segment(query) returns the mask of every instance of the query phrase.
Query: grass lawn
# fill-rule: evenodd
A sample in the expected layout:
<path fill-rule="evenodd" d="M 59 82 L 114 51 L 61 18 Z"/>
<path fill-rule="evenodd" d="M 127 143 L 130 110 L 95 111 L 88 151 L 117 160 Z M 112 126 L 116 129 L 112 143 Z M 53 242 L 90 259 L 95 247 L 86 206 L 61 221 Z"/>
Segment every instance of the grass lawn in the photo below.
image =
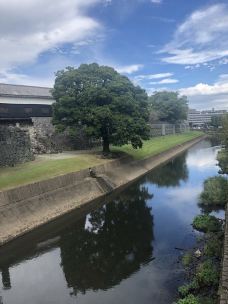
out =
<path fill-rule="evenodd" d="M 33 161 L 18 165 L 14 167 L 0 168 L 0 190 L 11 188 L 21 185 L 27 184 L 33 182 L 47 179 L 59 175 L 81 170 L 87 168 L 104 163 L 106 161 L 100 158 L 95 155 L 85 154 L 86 155 L 80 154 L 70 158 L 54 160 L 45 159 Z"/>
<path fill-rule="evenodd" d="M 112 151 L 115 152 L 119 151 L 124 152 L 130 155 L 135 159 L 141 159 L 158 154 L 167 150 L 179 144 L 185 143 L 185 142 L 197 137 L 201 136 L 204 132 L 195 131 L 191 131 L 191 132 L 175 135 L 171 135 L 160 137 L 156 137 L 151 139 L 147 141 L 144 141 L 142 149 L 133 149 L 131 145 L 125 145 L 121 147 L 112 147 Z"/>
<path fill-rule="evenodd" d="M 56 176 L 80 170 L 104 163 L 106 160 L 102 159 L 94 154 L 79 154 L 71 157 L 59 159 L 40 158 L 34 161 L 18 165 L 14 167 L 0 168 L 0 190 L 7 189 L 37 181 L 44 180 Z M 112 152 L 124 152 L 129 154 L 136 159 L 142 159 L 159 153 L 169 149 L 177 145 L 185 142 L 202 135 L 202 132 L 195 131 L 179 135 L 173 135 L 161 137 L 157 137 L 144 142 L 142 149 L 133 149 L 131 145 L 127 145 L 120 147 L 112 147 Z"/>

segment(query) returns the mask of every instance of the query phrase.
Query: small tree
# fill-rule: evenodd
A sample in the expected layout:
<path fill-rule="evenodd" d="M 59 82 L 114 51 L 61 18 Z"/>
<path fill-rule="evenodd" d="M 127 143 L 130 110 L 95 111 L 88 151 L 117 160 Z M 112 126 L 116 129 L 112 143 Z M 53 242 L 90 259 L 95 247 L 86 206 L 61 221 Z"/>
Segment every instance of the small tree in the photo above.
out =
<path fill-rule="evenodd" d="M 119 74 L 112 68 L 92 63 L 94 64 L 83 64 L 77 69 L 69 67 L 64 70 L 57 72 L 53 93 L 53 95 L 56 101 L 53 106 L 53 122 L 60 131 L 67 129 L 74 135 L 79 128 L 83 128 L 87 135 L 97 139 L 102 138 L 103 146 L 103 153 L 110 153 L 109 144 L 120 145 L 126 144 L 130 142 L 134 148 L 142 148 L 142 139 L 149 139 L 149 130 L 147 124 L 149 115 L 147 99 L 147 95 L 144 90 L 138 86 L 134 86 L 132 82 L 126 77 Z"/>
<path fill-rule="evenodd" d="M 188 106 L 187 97 L 185 96 L 179 96 L 177 92 L 174 92 L 164 91 L 162 92 L 157 92 L 149 98 L 149 103 L 151 112 L 153 112 L 157 113 L 157 116 L 160 121 L 165 121 L 171 123 L 176 123 L 182 120 L 186 120 L 187 118 Z"/>

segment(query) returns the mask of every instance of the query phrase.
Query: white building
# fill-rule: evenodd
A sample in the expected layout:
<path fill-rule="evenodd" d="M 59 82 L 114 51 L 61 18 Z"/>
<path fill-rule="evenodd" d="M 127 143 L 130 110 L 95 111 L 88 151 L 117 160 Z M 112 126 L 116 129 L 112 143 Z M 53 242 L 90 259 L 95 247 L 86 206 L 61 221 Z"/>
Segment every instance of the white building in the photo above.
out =
<path fill-rule="evenodd" d="M 214 109 L 206 111 L 200 111 L 193 109 L 189 109 L 188 114 L 188 121 L 190 126 L 193 127 L 202 127 L 211 123 L 212 116 L 221 116 L 228 112 L 225 111 L 227 110 L 216 110 Z"/>

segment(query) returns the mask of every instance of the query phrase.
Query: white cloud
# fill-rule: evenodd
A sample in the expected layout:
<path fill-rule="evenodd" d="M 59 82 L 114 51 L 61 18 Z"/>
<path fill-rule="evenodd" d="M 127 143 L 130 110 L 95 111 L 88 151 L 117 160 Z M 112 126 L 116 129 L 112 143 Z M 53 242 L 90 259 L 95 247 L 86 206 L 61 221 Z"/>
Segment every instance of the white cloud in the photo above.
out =
<path fill-rule="evenodd" d="M 142 68 L 143 68 L 143 65 L 141 64 L 131 64 L 133 65 L 119 66 L 114 67 L 116 66 L 113 67 L 120 73 L 132 74 L 132 73 L 136 72 Z"/>
<path fill-rule="evenodd" d="M 162 2 L 162 0 L 151 0 L 149 1 L 155 4 L 161 4 Z"/>
<path fill-rule="evenodd" d="M 220 60 L 219 63 L 219 64 L 224 65 L 228 64 L 228 58 L 224 58 Z"/>
<path fill-rule="evenodd" d="M 183 88 L 179 90 L 180 94 L 185 95 L 189 98 L 190 102 L 190 106 L 195 107 L 199 109 L 206 109 L 214 107 L 220 109 L 228 109 L 228 74 L 222 74 L 221 76 L 220 74 L 218 81 L 211 85 L 210 85 L 206 83 L 199 83 L 194 86 L 185 88 Z"/>
<path fill-rule="evenodd" d="M 160 79 L 170 77 L 174 76 L 173 75 L 173 73 L 171 73 L 167 72 L 167 73 L 150 74 L 146 74 L 140 75 L 135 76 L 135 79 L 139 81 L 141 80 L 145 80 Z"/>
<path fill-rule="evenodd" d="M 17 0 L 0 0 L 0 50 L 1 54 L 0 59 L 0 70 L 14 67 L 21 64 L 30 63 L 35 61 L 41 53 L 65 43 L 71 43 L 82 40 L 86 37 L 93 35 L 102 27 L 96 20 L 86 15 L 88 7 L 102 1 L 100 0 L 58 0 L 54 1 L 40 0 L 21 0 L 19 4 Z"/>
<path fill-rule="evenodd" d="M 189 65 L 212 61 L 216 59 L 220 59 L 228 55 L 228 4 L 216 4 L 200 10 L 196 11 L 189 16 L 184 23 L 183 23 L 177 28 L 172 41 L 163 48 L 160 52 L 169 54 L 161 60 L 168 63 Z"/>
<path fill-rule="evenodd" d="M 16 73 L 9 71 L 1 71 L 0 74 L 0 83 L 18 84 L 29 85 L 39 86 L 48 87 L 53 87 L 54 83 L 54 77 L 31 77 L 27 75 L 18 73 Z"/>
<path fill-rule="evenodd" d="M 159 81 L 155 82 L 151 82 L 149 83 L 153 85 L 162 84 L 172 84 L 180 82 L 178 81 L 180 80 L 170 78 L 166 78 Z"/>
<path fill-rule="evenodd" d="M 194 86 L 186 88 L 180 89 L 180 93 L 188 96 L 201 95 L 211 95 L 228 93 L 228 74 L 223 74 L 219 76 L 219 80 L 215 83 L 213 85 L 209 85 L 205 83 L 200 83 Z"/>

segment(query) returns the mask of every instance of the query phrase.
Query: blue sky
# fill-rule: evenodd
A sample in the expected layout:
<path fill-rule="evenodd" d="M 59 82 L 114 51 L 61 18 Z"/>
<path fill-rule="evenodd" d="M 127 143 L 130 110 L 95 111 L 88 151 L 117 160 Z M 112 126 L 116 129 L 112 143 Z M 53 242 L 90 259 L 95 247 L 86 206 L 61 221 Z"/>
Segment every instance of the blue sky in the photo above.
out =
<path fill-rule="evenodd" d="M 55 72 L 68 66 L 78 66 L 82 63 L 98 62 L 103 65 L 110 65 L 147 90 L 148 94 L 162 90 L 175 90 L 187 95 L 191 108 L 206 109 L 214 107 L 220 109 L 228 107 L 228 1 L 196 0 L 189 1 L 177 0 L 42 0 L 0 0 L 0 82 L 47 86 L 53 86 Z"/>

